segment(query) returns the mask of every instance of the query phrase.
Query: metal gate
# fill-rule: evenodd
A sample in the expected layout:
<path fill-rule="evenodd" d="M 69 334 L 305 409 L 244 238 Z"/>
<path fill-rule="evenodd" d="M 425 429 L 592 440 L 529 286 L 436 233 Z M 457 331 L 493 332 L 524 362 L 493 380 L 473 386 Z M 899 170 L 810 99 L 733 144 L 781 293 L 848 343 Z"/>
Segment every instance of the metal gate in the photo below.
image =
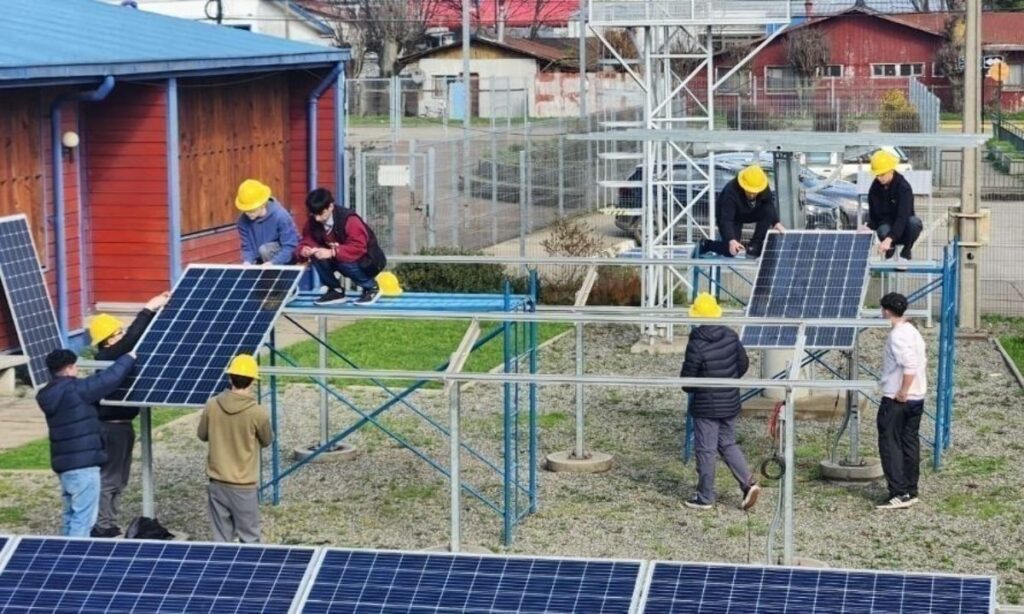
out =
<path fill-rule="evenodd" d="M 436 205 L 433 172 L 434 161 L 429 153 L 400 153 L 392 151 L 364 151 L 357 148 L 355 158 L 355 209 L 374 230 L 385 253 L 392 254 L 413 254 L 425 247 L 434 247 L 436 243 L 434 216 Z"/>

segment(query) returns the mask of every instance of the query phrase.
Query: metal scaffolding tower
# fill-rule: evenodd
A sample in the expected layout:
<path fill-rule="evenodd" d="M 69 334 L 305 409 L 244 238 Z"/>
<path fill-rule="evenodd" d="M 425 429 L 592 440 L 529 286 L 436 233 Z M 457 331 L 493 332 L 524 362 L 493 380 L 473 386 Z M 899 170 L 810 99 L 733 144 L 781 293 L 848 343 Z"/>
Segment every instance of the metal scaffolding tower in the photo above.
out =
<path fill-rule="evenodd" d="M 715 91 L 791 22 L 790 3 L 776 0 L 589 0 L 584 31 L 597 38 L 623 71 L 633 79 L 642 93 L 642 120 L 599 122 L 600 129 L 611 131 L 624 128 L 641 128 L 650 130 L 695 129 L 715 130 Z M 708 164 L 699 165 L 691 143 L 665 140 L 644 140 L 638 153 L 608 151 L 600 155 L 621 159 L 628 154 L 643 168 L 641 179 L 603 178 L 598 184 L 607 189 L 640 188 L 642 196 L 642 249 L 644 258 L 671 259 L 678 249 L 692 244 L 701 238 L 714 236 L 715 210 L 714 150 L 708 148 Z M 688 275 L 670 265 L 645 266 L 642 275 L 642 305 L 647 308 L 673 306 L 675 292 L 681 288 L 690 289 Z M 725 26 L 763 27 L 766 35 L 762 42 L 718 76 L 715 65 L 716 41 L 715 29 Z M 607 33 L 615 28 L 628 32 L 639 57 L 624 57 L 621 45 L 615 45 Z M 671 340 L 672 327 L 648 324 L 644 332 Z M 695 203 L 708 203 L 707 210 L 696 210 Z"/>

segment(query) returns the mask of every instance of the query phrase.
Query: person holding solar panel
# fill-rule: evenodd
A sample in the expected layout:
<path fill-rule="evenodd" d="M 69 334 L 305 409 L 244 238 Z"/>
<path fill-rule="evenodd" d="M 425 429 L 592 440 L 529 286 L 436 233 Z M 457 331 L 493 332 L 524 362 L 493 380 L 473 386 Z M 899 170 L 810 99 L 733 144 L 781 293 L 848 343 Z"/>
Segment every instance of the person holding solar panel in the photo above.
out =
<path fill-rule="evenodd" d="M 117 537 L 122 532 L 117 523 L 121 496 L 129 480 L 135 435 L 133 421 L 140 411 L 138 407 L 119 407 L 99 405 L 98 412 L 104 440 L 107 460 L 101 467 L 101 486 L 97 521 L 90 532 L 91 537 L 108 538 Z M 127 328 L 114 316 L 104 313 L 97 314 L 89 323 L 90 342 L 96 347 L 95 360 L 114 361 L 133 350 L 157 313 L 169 300 L 169 292 L 164 292 L 150 299 Z"/>
<path fill-rule="evenodd" d="M 700 243 L 699 253 L 710 253 L 734 257 L 745 251 L 748 256 L 756 258 L 760 255 L 767 233 L 771 228 L 783 233 L 786 229 L 781 223 L 773 194 L 766 174 L 759 164 L 751 164 L 740 171 L 737 176 L 723 187 L 716 200 L 716 217 L 720 240 L 703 239 Z M 743 226 L 748 223 L 755 223 L 754 233 L 748 246 L 744 247 L 741 241 Z"/>

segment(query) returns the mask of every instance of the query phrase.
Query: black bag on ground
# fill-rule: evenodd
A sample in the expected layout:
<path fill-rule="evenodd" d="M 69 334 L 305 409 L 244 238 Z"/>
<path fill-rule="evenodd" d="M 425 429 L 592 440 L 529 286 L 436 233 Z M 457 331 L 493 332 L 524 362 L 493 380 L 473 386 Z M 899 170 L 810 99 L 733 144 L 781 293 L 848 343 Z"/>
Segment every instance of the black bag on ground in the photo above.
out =
<path fill-rule="evenodd" d="M 143 516 L 139 516 L 132 521 L 126 531 L 125 536 L 126 539 L 172 540 L 175 536 L 160 524 L 156 518 L 151 518 Z"/>

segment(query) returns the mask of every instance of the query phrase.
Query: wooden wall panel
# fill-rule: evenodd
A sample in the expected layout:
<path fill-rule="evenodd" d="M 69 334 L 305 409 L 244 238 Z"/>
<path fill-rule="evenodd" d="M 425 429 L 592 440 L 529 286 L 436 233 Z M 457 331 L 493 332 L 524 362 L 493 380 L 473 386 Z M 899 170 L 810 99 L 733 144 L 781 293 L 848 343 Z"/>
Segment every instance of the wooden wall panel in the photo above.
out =
<path fill-rule="evenodd" d="M 45 161 L 43 153 L 43 144 L 47 133 L 43 103 L 39 90 L 0 90 L 0 216 L 22 213 L 27 214 L 37 247 L 42 248 L 45 244 L 44 222 L 45 216 L 43 211 L 46 188 Z"/>
<path fill-rule="evenodd" d="M 276 194 L 285 190 L 287 171 L 289 136 L 287 129 L 289 96 L 287 76 L 269 75 L 261 78 L 249 78 L 241 82 L 209 79 L 181 81 L 179 87 L 179 111 L 182 232 L 187 235 L 235 223 L 238 213 L 233 204 L 237 185 L 246 178 L 255 178 L 269 185 Z"/>
<path fill-rule="evenodd" d="M 90 304 L 97 302 L 142 302 L 169 286 L 169 262 L 167 168 L 166 120 L 166 90 L 161 86 L 119 84 L 104 102 L 86 106 L 84 134 L 87 156 L 86 210 L 88 219 Z"/>

